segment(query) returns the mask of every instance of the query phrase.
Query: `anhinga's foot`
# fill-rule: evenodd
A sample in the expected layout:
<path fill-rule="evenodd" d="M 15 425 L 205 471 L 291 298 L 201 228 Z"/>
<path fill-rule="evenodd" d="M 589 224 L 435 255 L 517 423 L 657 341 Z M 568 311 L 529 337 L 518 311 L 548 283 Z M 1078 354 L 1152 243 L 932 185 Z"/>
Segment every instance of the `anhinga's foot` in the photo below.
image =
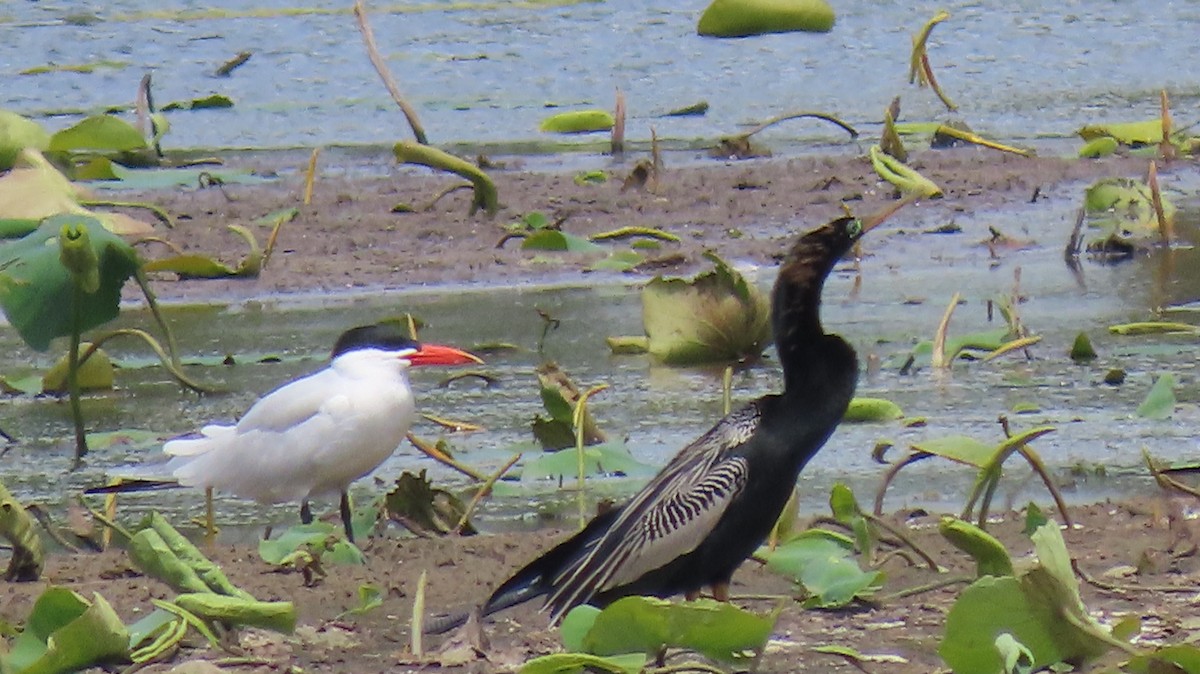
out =
<path fill-rule="evenodd" d="M 729 602 L 729 586 L 728 582 L 721 582 L 715 583 L 711 586 L 713 598 L 721 602 Z M 685 601 L 694 601 L 701 596 L 701 591 L 698 589 L 685 592 Z"/>

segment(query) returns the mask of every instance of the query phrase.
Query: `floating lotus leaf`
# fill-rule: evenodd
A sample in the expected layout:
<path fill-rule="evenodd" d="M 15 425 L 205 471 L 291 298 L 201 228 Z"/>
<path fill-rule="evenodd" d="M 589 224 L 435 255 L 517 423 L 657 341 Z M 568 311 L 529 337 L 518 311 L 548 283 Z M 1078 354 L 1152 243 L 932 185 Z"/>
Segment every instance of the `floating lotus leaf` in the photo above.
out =
<path fill-rule="evenodd" d="M 0 172 L 12 167 L 22 149 L 29 147 L 43 152 L 49 146 L 50 136 L 39 124 L 18 114 L 4 110 L 0 110 Z"/>
<path fill-rule="evenodd" d="M 605 475 L 620 474 L 648 475 L 653 473 L 653 468 L 636 460 L 622 442 L 609 442 L 604 444 L 586 446 L 583 450 L 585 475 Z M 552 479 L 556 480 L 575 477 L 578 473 L 579 455 L 574 447 L 558 450 L 545 452 L 536 458 L 525 463 L 521 472 L 522 480 Z"/>
<path fill-rule="evenodd" d="M 1077 133 L 1084 141 L 1091 141 L 1103 138 L 1111 138 L 1125 145 L 1147 145 L 1159 143 L 1163 137 L 1163 127 L 1161 118 L 1137 122 L 1113 123 L 1106 124 L 1085 126 L 1079 129 Z"/>
<path fill-rule="evenodd" d="M 228 96 L 221 94 L 214 93 L 206 96 L 188 100 L 171 102 L 161 108 L 163 112 L 179 110 L 220 109 L 233 107 L 235 102 Z"/>
<path fill-rule="evenodd" d="M 581 110 L 561 113 L 553 115 L 543 120 L 539 126 L 539 131 L 553 133 L 581 133 L 606 131 L 612 128 L 615 122 L 614 118 L 609 112 L 602 110 Z"/>
<path fill-rule="evenodd" d="M 715 255 L 708 255 L 716 267 L 691 279 L 654 277 L 642 291 L 643 321 L 650 353 L 667 364 L 687 364 L 740 361 L 759 357 L 770 340 L 770 305 L 768 296 Z"/>
<path fill-rule="evenodd" d="M 1173 414 L 1176 403 L 1176 398 L 1173 390 L 1175 382 L 1174 374 L 1167 372 L 1158 377 L 1145 399 L 1136 410 L 1137 416 L 1155 420 L 1166 420 Z"/>
<path fill-rule="evenodd" d="M 851 423 L 880 422 L 891 421 L 903 417 L 903 411 L 897 404 L 889 400 L 878 398 L 856 398 L 852 400 L 843 417 L 843 421 Z"/>
<path fill-rule="evenodd" d="M 111 390 L 115 383 L 114 369 L 111 360 L 103 350 L 97 350 L 86 361 L 82 362 L 77 373 L 79 387 L 81 391 Z M 42 381 L 42 391 L 48 393 L 66 393 L 68 388 L 69 355 L 64 355 L 44 375 Z M 80 344 L 80 355 L 90 347 L 90 343 L 84 342 Z"/>
<path fill-rule="evenodd" d="M 1078 152 L 1078 156 L 1082 158 L 1098 158 L 1108 156 L 1114 154 L 1119 147 L 1119 142 L 1113 138 L 1108 136 L 1104 136 L 1087 142 Z"/>
<path fill-rule="evenodd" d="M 714 0 L 703 13 L 698 23 L 697 32 L 701 36 L 724 37 L 741 37 L 771 33 L 799 31 L 814 32 L 829 32 L 835 23 L 835 13 L 826 0 Z"/>
<path fill-rule="evenodd" d="M 79 228 L 86 232 L 97 261 L 98 283 L 96 291 L 88 295 L 79 308 L 79 331 L 83 332 L 108 322 L 118 315 L 121 290 L 126 280 L 135 275 L 140 264 L 137 254 L 129 244 L 107 230 L 94 218 L 75 215 L 60 215 L 49 218 L 34 232 L 16 241 L 0 246 L 0 303 L 9 321 L 28 345 L 40 351 L 47 351 L 53 338 L 69 336 L 73 333 L 72 311 L 67 310 L 75 304 L 76 285 L 72 275 L 60 259 L 60 234 L 66 228 Z"/>
<path fill-rule="evenodd" d="M 1085 206 L 1092 226 L 1101 228 L 1105 238 L 1114 237 L 1123 241 L 1134 241 L 1160 238 L 1159 223 L 1154 207 L 1150 187 L 1140 180 L 1119 177 L 1103 179 L 1090 186 L 1085 193 Z M 1164 195 L 1160 195 L 1165 219 L 1169 222 L 1174 220 L 1177 209 Z"/>
<path fill-rule="evenodd" d="M 681 603 L 675 603 L 650 597 L 632 596 L 618 600 L 599 613 L 583 641 L 584 650 L 592 654 L 606 656 L 633 652 L 655 654 L 664 648 L 675 647 L 693 650 L 719 661 L 731 662 L 748 660 L 748 654 L 762 650 L 775 624 L 776 615 L 758 615 L 736 607 L 728 603 L 705 599 Z"/>
<path fill-rule="evenodd" d="M 62 130 L 51 136 L 48 149 L 57 152 L 67 152 L 79 150 L 90 150 L 124 152 L 143 150 L 147 148 L 146 140 L 135 127 L 121 119 L 110 115 L 97 115 L 84 119 L 72 126 Z"/>

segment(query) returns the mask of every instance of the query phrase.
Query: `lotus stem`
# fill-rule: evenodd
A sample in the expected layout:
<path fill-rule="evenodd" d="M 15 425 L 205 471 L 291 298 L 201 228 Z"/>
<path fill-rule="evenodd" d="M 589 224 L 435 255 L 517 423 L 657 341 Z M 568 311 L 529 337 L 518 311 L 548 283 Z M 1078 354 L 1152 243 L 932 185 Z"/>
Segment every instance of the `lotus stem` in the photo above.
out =
<path fill-rule="evenodd" d="M 920 547 L 908 536 L 899 528 L 894 526 L 882 518 L 873 514 L 860 511 L 859 514 L 870 522 L 890 533 L 898 539 L 921 558 L 929 569 L 935 571 L 939 569 L 938 565 L 931 555 Z"/>
<path fill-rule="evenodd" d="M 197 382 L 186 375 L 178 364 L 171 359 L 152 335 L 140 329 L 126 328 L 113 331 L 96 338 L 80 358 L 80 363 L 84 362 L 105 343 L 118 336 L 131 336 L 138 337 L 148 344 L 155 353 L 166 370 L 180 383 L 198 393 L 214 393 L 223 392 L 221 388 L 210 386 Z"/>
<path fill-rule="evenodd" d="M 608 384 L 599 384 L 582 393 L 576 403 L 573 411 L 572 420 L 575 431 L 577 462 L 577 486 L 580 523 L 581 529 L 586 523 L 586 512 L 585 489 L 586 488 L 584 451 L 586 438 L 587 414 L 586 404 L 590 396 L 608 388 Z"/>
<path fill-rule="evenodd" d="M 885 474 L 879 489 L 876 494 L 873 510 L 874 516 L 882 516 L 883 505 L 883 501 L 886 490 L 891 482 L 902 468 L 912 463 L 932 456 L 931 454 L 920 452 L 912 452 L 902 459 L 893 464 Z"/>
<path fill-rule="evenodd" d="M 475 493 L 465 508 L 462 516 L 454 528 L 454 531 L 461 532 L 464 526 L 468 523 L 470 516 L 481 501 L 483 497 L 490 493 L 495 483 L 515 465 L 523 456 L 520 452 L 513 455 L 510 459 L 486 480 Z"/>
<path fill-rule="evenodd" d="M 972 576 L 956 576 L 954 577 L 939 579 L 926 584 L 904 589 L 878 598 L 881 603 L 890 603 L 899 599 L 903 599 L 927 592 L 934 591 L 955 585 L 962 584 L 970 584 L 976 579 Z"/>
<path fill-rule="evenodd" d="M 829 122 L 843 129 L 854 139 L 859 135 L 856 129 L 848 123 L 830 114 L 813 111 L 799 111 L 778 115 L 769 119 L 741 134 L 737 134 L 731 137 L 746 139 L 771 126 L 784 121 L 801 118 L 815 118 Z"/>
<path fill-rule="evenodd" d="M 419 438 L 412 433 L 408 433 L 406 437 L 412 445 L 427 456 L 479 482 L 487 481 L 487 476 L 475 469 L 454 459 L 431 444 Z"/>
<path fill-rule="evenodd" d="M 80 397 L 80 390 L 78 376 L 78 372 L 81 362 L 79 351 L 81 341 L 80 330 L 82 307 L 84 292 L 77 281 L 73 284 L 72 301 L 72 327 L 68 358 L 68 386 L 70 406 L 74 425 L 75 441 L 75 455 L 73 470 L 81 467 L 83 460 L 88 450 Z"/>
<path fill-rule="evenodd" d="M 942 317 L 934 337 L 931 356 L 933 369 L 949 369 L 958 354 L 946 354 L 945 350 L 947 333 L 951 317 L 961 298 L 960 293 L 955 292 Z"/>
<path fill-rule="evenodd" d="M 177 369 L 181 367 L 176 340 L 157 303 L 156 297 L 151 289 L 147 278 L 140 266 L 135 273 L 135 278 L 146 299 L 148 307 L 166 338 L 168 352 L 170 356 L 170 361 Z"/>
<path fill-rule="evenodd" d="M 418 143 L 422 145 L 428 145 L 427 137 L 414 108 L 405 100 L 389 70 L 376 45 L 363 0 L 356 0 L 353 10 L 359 30 L 365 45 L 370 61 L 383 82 L 390 95 L 402 111 L 408 122 Z"/>
<path fill-rule="evenodd" d="M 104 200 L 81 200 L 80 204 L 86 207 L 131 208 L 143 209 L 149 211 L 161 222 L 169 228 L 175 228 L 175 221 L 166 210 L 156 205 L 146 202 L 135 202 Z"/>
<path fill-rule="evenodd" d="M 302 203 L 307 206 L 311 204 L 313 195 L 317 163 L 321 148 L 313 148 L 306 168 Z"/>
<path fill-rule="evenodd" d="M 474 198 L 468 214 L 473 215 L 481 208 L 490 218 L 499 210 L 498 192 L 493 181 L 479 168 L 459 158 L 436 148 L 400 140 L 392 149 L 396 159 L 402 163 L 413 163 L 457 174 L 470 181 L 474 187 Z"/>

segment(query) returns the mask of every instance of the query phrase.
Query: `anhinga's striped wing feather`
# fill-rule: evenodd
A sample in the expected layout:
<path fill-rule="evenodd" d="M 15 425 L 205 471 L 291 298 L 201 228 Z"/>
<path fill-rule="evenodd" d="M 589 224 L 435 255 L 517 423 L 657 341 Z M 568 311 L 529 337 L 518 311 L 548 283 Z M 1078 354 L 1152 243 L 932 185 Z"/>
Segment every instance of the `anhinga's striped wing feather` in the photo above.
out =
<path fill-rule="evenodd" d="M 746 459 L 729 451 L 746 442 L 758 422 L 758 408 L 752 405 L 728 416 L 709 432 L 683 450 L 623 508 L 620 515 L 600 538 L 587 546 L 576 562 L 565 566 L 553 580 L 554 591 L 546 600 L 554 622 L 573 606 L 586 602 L 599 593 L 627 584 L 693 550 L 709 535 L 732 501 L 742 490 L 748 478 Z"/>

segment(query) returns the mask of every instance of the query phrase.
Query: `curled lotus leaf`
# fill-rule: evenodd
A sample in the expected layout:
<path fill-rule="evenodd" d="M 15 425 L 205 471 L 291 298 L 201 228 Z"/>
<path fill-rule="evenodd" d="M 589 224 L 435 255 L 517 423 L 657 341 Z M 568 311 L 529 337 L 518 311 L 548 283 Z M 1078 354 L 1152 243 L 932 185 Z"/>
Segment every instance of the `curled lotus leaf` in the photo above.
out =
<path fill-rule="evenodd" d="M 717 256 L 708 255 L 716 265 L 714 269 L 699 274 L 691 279 L 654 277 L 643 289 L 643 323 L 650 353 L 666 364 L 689 364 L 749 360 L 759 357 L 770 340 L 770 305 L 768 296 Z"/>

